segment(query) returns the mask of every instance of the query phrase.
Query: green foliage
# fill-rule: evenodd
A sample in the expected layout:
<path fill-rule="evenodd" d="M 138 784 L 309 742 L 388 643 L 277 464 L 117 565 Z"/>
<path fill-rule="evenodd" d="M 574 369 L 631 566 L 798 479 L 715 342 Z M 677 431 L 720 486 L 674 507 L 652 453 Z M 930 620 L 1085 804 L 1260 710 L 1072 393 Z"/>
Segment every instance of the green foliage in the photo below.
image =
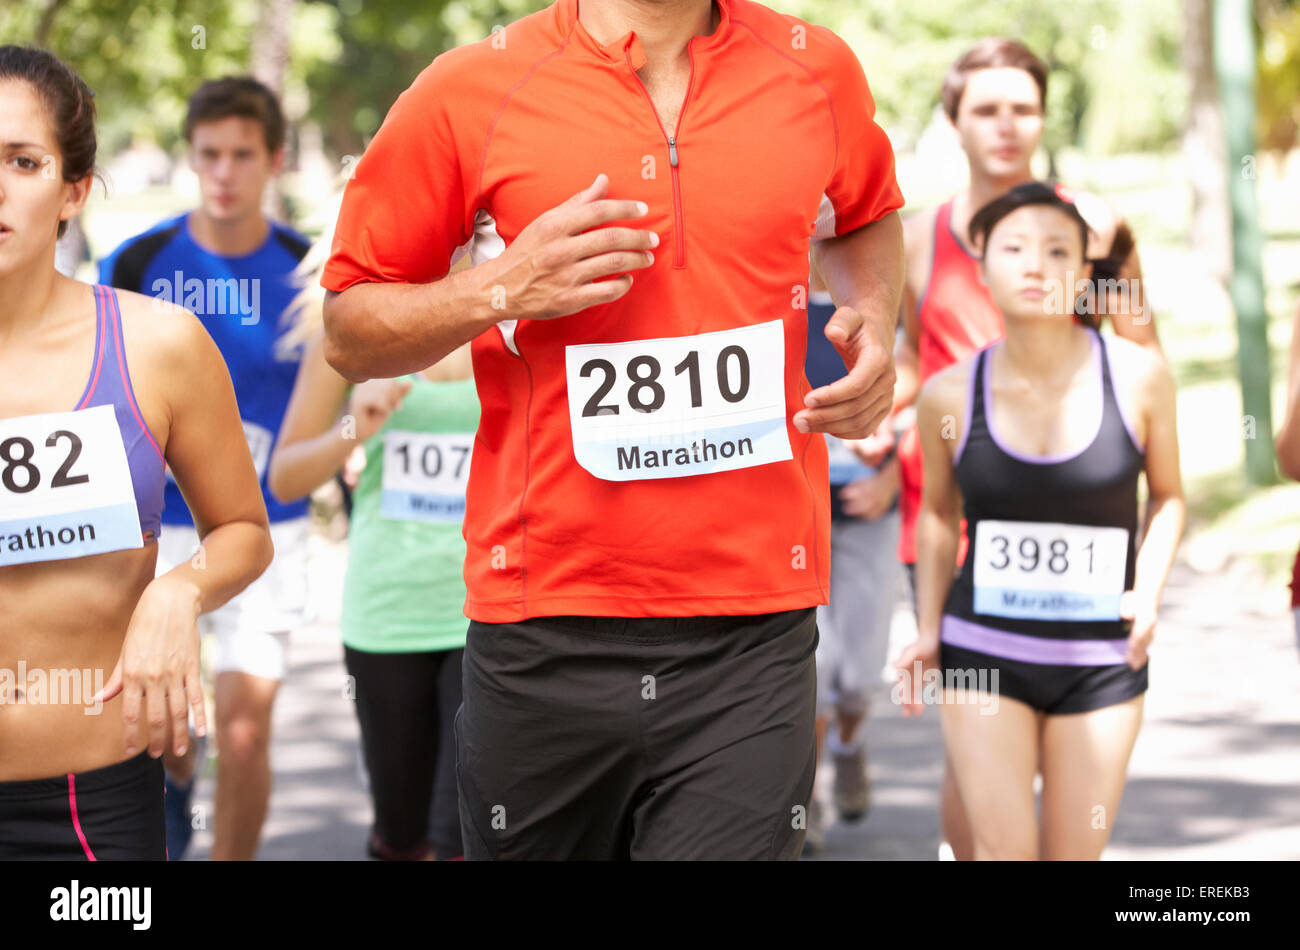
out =
<path fill-rule="evenodd" d="M 1162 149 L 1172 144 L 1182 126 L 1186 97 L 1180 59 L 1183 24 L 1182 0 L 984 0 L 935 0 L 903 5 L 894 0 L 767 0 L 775 8 L 830 27 L 846 39 L 862 58 L 883 121 L 907 147 L 933 116 L 944 70 L 977 39 L 987 35 L 1011 35 L 1023 40 L 1052 66 L 1045 143 L 1052 152 L 1073 145 L 1093 154 Z M 257 20 L 257 0 L 0 0 L 0 36 L 7 42 L 32 42 L 50 9 L 47 45 L 75 66 L 97 92 L 105 150 L 117 149 L 132 137 L 153 138 L 167 148 L 175 143 L 186 97 L 201 80 L 248 68 L 249 41 Z M 337 155 L 358 152 L 376 129 L 394 99 L 437 54 L 548 5 L 544 0 L 301 0 L 295 6 L 288 93 L 324 131 L 326 149 Z M 1261 145 L 1280 148 L 1293 144 L 1300 124 L 1300 10 L 1296 0 L 1259 0 Z M 203 29 L 204 48 L 196 48 L 198 26 Z"/>
<path fill-rule="evenodd" d="M 204 79 L 247 70 L 248 40 L 256 15 L 256 0 L 133 0 L 129 5 L 118 0 L 66 0 L 54 12 L 45 45 L 75 67 L 95 93 L 100 124 L 101 148 L 106 153 L 126 144 L 133 136 L 156 140 L 165 147 L 179 139 L 186 97 Z M 0 8 L 0 36 L 6 42 L 35 43 L 42 16 L 51 0 L 41 3 L 21 3 Z"/>
<path fill-rule="evenodd" d="M 1002 0 L 973 4 L 959 0 L 928 0 L 924 3 L 900 5 L 890 0 L 773 0 L 774 7 L 834 29 L 859 53 L 876 98 L 881 121 L 913 143 L 939 104 L 942 78 L 949 65 L 983 36 L 1002 35 L 1019 39 L 1049 64 L 1048 111 L 1044 140 L 1050 151 L 1077 144 L 1102 152 L 1162 147 L 1176 136 L 1186 102 L 1180 79 L 1181 5 L 1178 0 L 1144 0 L 1140 4 L 1114 0 L 1074 0 L 1064 3 L 1035 0 Z"/>
<path fill-rule="evenodd" d="M 1266 0 L 1259 4 L 1258 72 L 1257 93 L 1259 110 L 1258 139 L 1260 148 L 1284 151 L 1295 146 L 1300 132 L 1300 4 L 1293 0 Z"/>
<path fill-rule="evenodd" d="M 322 124 L 328 149 L 338 154 L 357 153 L 378 128 L 391 104 L 437 54 L 453 46 L 487 37 L 494 25 L 503 25 L 547 5 L 543 0 L 478 0 L 472 3 L 429 0 L 415 4 L 405 0 L 326 0 L 308 5 L 332 8 L 340 49 L 336 59 L 318 59 L 305 70 L 304 78 L 312 93 L 309 116 Z"/>

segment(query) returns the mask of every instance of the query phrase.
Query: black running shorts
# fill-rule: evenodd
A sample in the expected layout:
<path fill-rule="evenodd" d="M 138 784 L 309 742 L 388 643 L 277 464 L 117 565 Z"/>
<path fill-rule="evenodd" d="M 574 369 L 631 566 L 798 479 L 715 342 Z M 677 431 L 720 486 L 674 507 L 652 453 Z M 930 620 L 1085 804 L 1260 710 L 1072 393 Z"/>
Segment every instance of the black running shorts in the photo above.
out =
<path fill-rule="evenodd" d="M 796 859 L 801 853 L 815 766 L 816 608 L 763 615 L 650 619 L 551 617 L 504 624 L 470 623 L 463 667 L 463 705 L 456 722 L 461 823 L 466 855 L 469 859 Z"/>

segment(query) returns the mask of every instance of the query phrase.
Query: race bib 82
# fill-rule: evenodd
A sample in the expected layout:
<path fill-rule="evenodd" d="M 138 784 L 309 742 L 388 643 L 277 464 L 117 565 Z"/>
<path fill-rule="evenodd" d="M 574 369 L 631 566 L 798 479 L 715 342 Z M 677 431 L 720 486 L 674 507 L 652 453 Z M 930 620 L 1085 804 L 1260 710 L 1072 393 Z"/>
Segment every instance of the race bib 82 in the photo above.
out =
<path fill-rule="evenodd" d="M 114 408 L 107 405 L 77 411 L 36 415 L 0 420 L 0 566 L 63 559 L 144 547 L 131 476 Z"/>
<path fill-rule="evenodd" d="M 597 478 L 615 481 L 678 477 L 739 469 L 793 458 L 786 425 L 784 330 L 782 320 L 752 326 L 680 337 L 566 346 L 566 375 L 573 447 L 578 464 Z"/>

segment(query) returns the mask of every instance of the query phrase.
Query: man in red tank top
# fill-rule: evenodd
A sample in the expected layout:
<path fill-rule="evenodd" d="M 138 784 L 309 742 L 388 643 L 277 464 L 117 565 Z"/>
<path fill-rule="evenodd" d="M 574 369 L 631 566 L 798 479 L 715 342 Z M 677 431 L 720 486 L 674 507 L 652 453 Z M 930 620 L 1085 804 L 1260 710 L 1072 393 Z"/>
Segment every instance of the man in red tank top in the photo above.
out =
<path fill-rule="evenodd" d="M 1030 164 L 1043 132 L 1048 67 L 1023 44 L 1009 38 L 984 38 L 950 67 L 943 81 L 942 103 L 969 161 L 969 185 L 941 206 L 904 217 L 905 279 L 900 324 L 904 330 L 896 356 L 895 416 L 910 410 L 922 383 L 930 376 L 1003 337 L 1002 319 L 978 273 L 978 259 L 966 236 L 970 220 L 979 208 L 1017 185 L 1033 180 Z M 1092 228 L 1088 250 L 1096 279 L 1119 279 L 1128 291 L 1105 300 L 1116 333 L 1160 352 L 1151 312 L 1141 288 L 1139 258 L 1124 222 L 1097 197 L 1074 191 L 1071 196 Z M 920 443 L 914 425 L 900 439 L 898 451 L 902 524 L 898 554 L 911 575 L 916 559 L 916 528 L 922 492 Z M 943 829 L 959 861 L 970 856 L 969 837 L 955 786 L 945 777 Z M 966 542 L 964 531 L 956 562 L 964 560 Z"/>

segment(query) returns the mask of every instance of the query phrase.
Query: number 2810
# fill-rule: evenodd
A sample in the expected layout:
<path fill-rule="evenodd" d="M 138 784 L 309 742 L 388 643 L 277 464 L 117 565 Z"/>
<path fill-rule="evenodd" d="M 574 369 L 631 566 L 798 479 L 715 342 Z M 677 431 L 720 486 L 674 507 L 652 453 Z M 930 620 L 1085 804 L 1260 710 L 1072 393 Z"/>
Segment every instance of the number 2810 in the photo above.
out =
<path fill-rule="evenodd" d="M 649 354 L 632 357 L 626 367 L 626 375 L 632 382 L 627 394 L 627 401 L 634 410 L 645 413 L 654 412 L 664 405 L 667 391 L 658 380 L 663 370 L 659 360 Z M 719 352 L 716 363 L 716 376 L 718 392 L 726 402 L 738 403 L 746 397 L 750 388 L 750 363 L 746 351 L 738 345 L 729 345 Z M 614 365 L 606 359 L 594 358 L 583 364 L 579 372 L 585 379 L 598 371 L 604 373 L 604 379 L 583 407 L 582 417 L 620 413 L 618 404 L 601 404 L 600 400 L 606 397 L 616 384 L 618 374 Z M 675 377 L 687 373 L 690 388 L 692 409 L 703 406 L 703 398 L 699 352 L 692 349 L 674 369 Z M 731 385 L 731 361 L 734 356 L 739 378 L 735 387 Z"/>

